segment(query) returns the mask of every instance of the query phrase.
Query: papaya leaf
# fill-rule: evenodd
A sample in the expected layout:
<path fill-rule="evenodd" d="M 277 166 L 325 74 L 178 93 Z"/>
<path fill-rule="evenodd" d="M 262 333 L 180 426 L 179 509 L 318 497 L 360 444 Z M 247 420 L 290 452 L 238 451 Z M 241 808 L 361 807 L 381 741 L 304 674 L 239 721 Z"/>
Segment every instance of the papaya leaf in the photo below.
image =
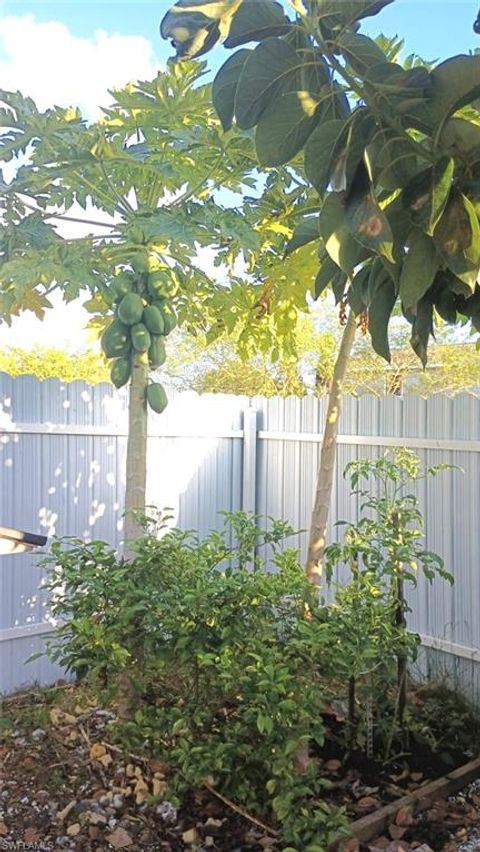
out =
<path fill-rule="evenodd" d="M 323 238 L 326 250 L 331 258 L 348 276 L 352 275 L 355 267 L 365 259 L 367 254 L 360 244 L 354 239 L 347 228 L 344 205 L 338 193 L 329 193 L 326 198 L 320 216 L 320 231 Z"/>
<path fill-rule="evenodd" d="M 404 189 L 402 195 L 403 204 L 408 211 L 413 222 L 420 227 L 429 235 L 433 235 L 436 226 L 441 217 L 446 206 L 452 185 L 455 164 L 453 159 L 449 157 L 442 157 L 435 165 L 415 176 Z"/>
<path fill-rule="evenodd" d="M 369 281 L 371 270 L 371 263 L 367 263 L 355 274 L 353 278 L 347 294 L 349 304 L 354 314 L 357 316 L 368 308 L 369 300 Z"/>
<path fill-rule="evenodd" d="M 363 161 L 358 168 L 357 173 L 347 198 L 345 209 L 345 220 L 347 228 L 355 239 L 367 249 L 385 257 L 389 261 L 394 262 L 393 253 L 393 234 L 387 217 L 378 204 L 371 190 L 366 168 Z"/>
<path fill-rule="evenodd" d="M 293 235 L 287 244 L 285 254 L 287 256 L 300 247 L 320 238 L 319 221 L 318 215 L 313 216 L 309 215 L 304 217 L 295 229 Z"/>
<path fill-rule="evenodd" d="M 339 119 L 329 121 L 321 121 L 309 138 L 305 146 L 304 165 L 307 177 L 319 194 L 323 194 L 330 183 L 333 159 L 339 143 L 344 135 L 346 127 L 346 122 Z"/>
<path fill-rule="evenodd" d="M 255 126 L 264 110 L 270 105 L 278 93 L 282 94 L 282 86 L 301 68 L 302 62 L 295 50 L 285 42 L 277 38 L 268 38 L 257 46 L 251 53 L 243 68 L 238 84 L 235 102 L 235 114 L 238 126 L 243 129 L 248 129 Z"/>
<path fill-rule="evenodd" d="M 162 38 L 170 40 L 177 53 L 177 57 L 181 59 L 189 59 L 198 57 L 209 51 L 213 47 L 227 34 L 231 24 L 232 17 L 241 4 L 243 0 L 180 0 L 167 12 L 160 24 L 160 31 Z"/>
<path fill-rule="evenodd" d="M 317 300 L 322 295 L 326 288 L 330 285 L 337 274 L 341 271 L 337 265 L 328 255 L 324 255 L 321 261 L 320 269 L 315 279 L 314 294 L 314 299 Z"/>
<path fill-rule="evenodd" d="M 224 43 L 226 48 L 232 48 L 253 41 L 261 41 L 266 38 L 285 34 L 291 28 L 291 22 L 285 17 L 285 12 L 280 3 L 270 0 L 244 0 L 241 4 L 233 17 L 227 37 Z"/>
<path fill-rule="evenodd" d="M 215 78 L 212 85 L 212 98 L 214 106 L 222 124 L 224 131 L 229 130 L 232 125 L 234 114 L 235 97 L 240 75 L 251 51 L 247 49 L 242 49 L 229 58 L 220 69 Z"/>
<path fill-rule="evenodd" d="M 408 250 L 403 262 L 400 276 L 399 289 L 399 296 L 406 308 L 414 307 L 418 301 L 422 298 L 432 285 L 440 265 L 440 259 L 432 239 L 419 230 L 414 230 L 411 235 L 407 245 Z"/>
<path fill-rule="evenodd" d="M 433 322 L 433 305 L 431 300 L 425 295 L 417 304 L 412 327 L 411 345 L 425 368 L 427 361 L 427 353 L 429 337 L 434 335 Z"/>
<path fill-rule="evenodd" d="M 448 268 L 469 288 L 470 292 L 474 292 L 480 268 L 480 226 L 472 203 L 462 194 L 455 189 L 451 195 L 445 210 L 436 228 L 433 236 L 437 249 Z"/>
<path fill-rule="evenodd" d="M 300 91 L 288 93 L 276 98 L 268 108 L 262 113 L 256 129 L 255 140 L 256 152 L 261 165 L 274 166 L 282 165 L 292 159 L 303 147 L 316 125 L 318 119 L 316 113 L 317 103 L 307 91 Z"/>
<path fill-rule="evenodd" d="M 369 278 L 369 305 L 368 312 L 369 330 L 373 348 L 380 356 L 389 362 L 391 360 L 388 336 L 388 325 L 397 297 L 395 286 L 393 280 L 385 269 L 380 259 L 376 259 L 373 263 Z"/>

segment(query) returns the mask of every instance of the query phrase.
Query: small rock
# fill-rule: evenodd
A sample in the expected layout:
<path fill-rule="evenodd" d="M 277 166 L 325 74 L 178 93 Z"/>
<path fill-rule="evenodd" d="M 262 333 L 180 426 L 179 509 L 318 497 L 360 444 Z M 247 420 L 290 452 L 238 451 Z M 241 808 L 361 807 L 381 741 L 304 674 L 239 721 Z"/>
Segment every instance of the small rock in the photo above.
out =
<path fill-rule="evenodd" d="M 342 847 L 342 852 L 359 852 L 360 848 L 359 840 L 356 838 L 351 838 L 346 841 Z"/>
<path fill-rule="evenodd" d="M 182 833 L 182 841 L 188 845 L 192 845 L 199 842 L 201 838 L 196 828 L 192 828 Z"/>
<path fill-rule="evenodd" d="M 365 796 L 358 800 L 356 804 L 356 807 L 361 810 L 364 811 L 370 810 L 379 806 L 379 800 L 373 797 Z"/>
<path fill-rule="evenodd" d="M 411 807 L 405 806 L 400 808 L 397 812 L 395 819 L 395 825 L 402 827 L 407 827 L 413 823 L 413 816 Z"/>
<path fill-rule="evenodd" d="M 157 796 L 159 797 L 163 795 L 167 787 L 166 781 L 165 780 L 154 777 L 152 781 L 152 792 L 153 796 Z"/>
<path fill-rule="evenodd" d="M 75 823 L 68 826 L 67 831 L 67 835 L 70 837 L 74 837 L 79 835 L 81 830 L 81 827 L 79 823 Z"/>
<path fill-rule="evenodd" d="M 121 810 L 124 806 L 124 800 L 122 796 L 117 794 L 113 796 L 112 803 L 111 803 L 113 808 L 117 810 Z"/>
<path fill-rule="evenodd" d="M 392 824 L 388 829 L 389 834 L 392 840 L 401 840 L 406 832 L 408 828 Z"/>
<path fill-rule="evenodd" d="M 77 803 L 74 799 L 62 810 L 58 812 L 57 817 L 58 821 L 62 822 L 66 820 L 71 811 L 76 807 Z"/>
<path fill-rule="evenodd" d="M 213 836 L 207 835 L 204 839 L 204 843 L 205 847 L 213 847 L 215 844 L 215 840 Z"/>
<path fill-rule="evenodd" d="M 40 728 L 38 728 L 31 732 L 31 737 L 35 742 L 39 742 L 43 740 L 46 736 L 46 731 Z"/>
<path fill-rule="evenodd" d="M 98 760 L 106 754 L 106 749 L 102 744 L 96 743 L 91 746 L 90 751 L 90 758 Z"/>
<path fill-rule="evenodd" d="M 100 838 L 101 833 L 100 828 L 94 825 L 90 825 L 88 830 L 89 838 L 93 840 L 96 840 Z"/>
<path fill-rule="evenodd" d="M 168 801 L 164 801 L 156 807 L 155 813 L 165 824 L 169 825 L 173 825 L 177 823 L 178 819 L 178 812 L 176 808 Z"/>
<path fill-rule="evenodd" d="M 142 805 L 145 801 L 149 793 L 149 789 L 147 785 L 143 779 L 139 778 L 136 783 L 134 791 L 135 795 L 135 800 L 137 805 Z"/>
<path fill-rule="evenodd" d="M 328 772 L 337 772 L 341 769 L 342 765 L 341 761 L 336 759 L 329 759 L 324 765 L 324 769 Z"/>
<path fill-rule="evenodd" d="M 107 753 L 98 758 L 99 762 L 106 768 L 112 764 L 113 760 L 112 756 Z"/>
<path fill-rule="evenodd" d="M 132 845 L 133 841 L 131 835 L 124 829 L 118 826 L 111 834 L 107 835 L 106 839 L 115 849 L 119 849 L 126 848 Z"/>
<path fill-rule="evenodd" d="M 3 837 L 8 835 L 9 831 L 5 823 L 0 821 L 0 837 Z"/>
<path fill-rule="evenodd" d="M 29 827 L 24 831 L 24 835 L 23 839 L 25 844 L 38 844 L 41 838 L 37 831 L 34 827 Z"/>
<path fill-rule="evenodd" d="M 126 772 L 126 777 L 131 778 L 135 777 L 135 766 L 132 764 L 127 764 L 125 772 Z"/>

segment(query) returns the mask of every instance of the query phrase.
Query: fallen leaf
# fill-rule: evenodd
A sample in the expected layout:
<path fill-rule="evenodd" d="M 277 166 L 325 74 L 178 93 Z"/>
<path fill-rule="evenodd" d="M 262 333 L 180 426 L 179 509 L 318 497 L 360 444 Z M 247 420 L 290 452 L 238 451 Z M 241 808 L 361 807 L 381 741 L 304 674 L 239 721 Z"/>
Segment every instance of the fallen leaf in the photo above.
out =
<path fill-rule="evenodd" d="M 132 764 L 127 764 L 125 772 L 126 772 L 126 777 L 131 778 L 135 777 L 135 766 Z"/>
<path fill-rule="evenodd" d="M 24 835 L 23 839 L 26 844 L 37 844 L 41 839 L 40 835 L 34 827 L 29 827 L 24 831 Z"/>
<path fill-rule="evenodd" d="M 148 786 L 143 779 L 138 779 L 134 789 L 136 804 L 139 805 L 143 804 L 149 794 L 149 790 Z"/>
<path fill-rule="evenodd" d="M 116 849 L 121 849 L 130 846 L 133 842 L 132 838 L 124 828 L 118 827 L 109 835 L 107 835 L 106 840 Z"/>
<path fill-rule="evenodd" d="M 96 743 L 91 746 L 90 751 L 90 758 L 98 760 L 106 754 L 106 749 L 102 744 Z"/>
<path fill-rule="evenodd" d="M 342 765 L 341 761 L 336 759 L 329 759 L 324 765 L 324 769 L 328 772 L 337 772 L 341 769 Z"/>
<path fill-rule="evenodd" d="M 61 822 L 65 821 L 70 813 L 75 807 L 77 803 L 76 800 L 72 800 L 64 809 L 58 812 L 57 816 L 57 820 Z"/>
<path fill-rule="evenodd" d="M 165 780 L 154 777 L 152 783 L 152 792 L 153 796 L 161 796 L 166 791 L 167 785 Z"/>
<path fill-rule="evenodd" d="M 0 836 L 5 836 L 7 835 L 9 831 L 5 823 L 0 821 Z"/>
<path fill-rule="evenodd" d="M 68 826 L 66 834 L 71 837 L 74 837 L 79 835 L 81 830 L 81 827 L 79 823 L 75 823 Z"/>
<path fill-rule="evenodd" d="M 369 810 L 379 806 L 379 800 L 373 797 L 366 796 L 359 799 L 357 803 L 356 802 L 356 807 L 362 810 Z"/>
<path fill-rule="evenodd" d="M 423 779 L 423 773 L 421 772 L 412 772 L 410 778 L 411 776 L 411 780 L 417 783 Z"/>
<path fill-rule="evenodd" d="M 192 845 L 200 841 L 200 837 L 196 829 L 197 828 L 192 828 L 182 833 L 182 841 L 188 845 Z"/>
<path fill-rule="evenodd" d="M 106 768 L 113 762 L 113 758 L 110 754 L 106 753 L 98 758 L 99 762 Z"/>
<path fill-rule="evenodd" d="M 395 823 L 397 826 L 406 827 L 412 824 L 413 820 L 412 810 L 410 806 L 405 806 L 400 808 L 397 812 L 395 819 Z"/>
<path fill-rule="evenodd" d="M 407 828 L 393 824 L 389 826 L 388 831 L 392 840 L 401 840 L 406 832 Z"/>
<path fill-rule="evenodd" d="M 359 852 L 360 848 L 359 840 L 356 838 L 350 838 L 341 846 L 342 852 Z"/>
<path fill-rule="evenodd" d="M 65 712 L 57 707 L 52 707 L 50 710 L 49 715 L 51 723 L 55 726 L 58 726 L 70 724 L 76 724 L 77 720 L 74 716 Z"/>

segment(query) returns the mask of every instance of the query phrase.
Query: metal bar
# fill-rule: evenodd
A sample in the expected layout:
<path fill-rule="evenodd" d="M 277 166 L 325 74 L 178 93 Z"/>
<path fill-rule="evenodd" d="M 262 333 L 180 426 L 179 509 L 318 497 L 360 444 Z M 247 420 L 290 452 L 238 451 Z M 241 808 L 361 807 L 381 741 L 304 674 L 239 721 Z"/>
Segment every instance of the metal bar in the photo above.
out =
<path fill-rule="evenodd" d="M 338 435 L 338 444 L 363 446 L 394 447 L 400 447 L 476 453 L 480 453 L 480 441 L 474 441 L 443 439 L 411 438 L 407 437 L 346 435 Z M 324 436 L 318 433 L 298 432 L 280 432 L 265 430 L 257 432 L 260 440 L 299 441 L 313 443 L 321 443 Z"/>
<path fill-rule="evenodd" d="M 40 424 L 42 425 L 18 423 L 13 428 L 0 428 L 0 435 L 19 435 L 24 434 L 37 435 L 51 435 L 55 436 L 64 435 L 91 436 L 122 437 L 128 437 L 127 430 L 118 428 L 98 426 L 80 426 L 57 424 Z M 243 430 L 226 430 L 222 433 L 197 430 L 193 431 L 183 430 L 174 430 L 176 431 L 150 433 L 148 437 L 155 438 L 167 438 L 171 439 L 178 438 L 206 439 L 215 438 L 236 438 L 241 439 L 245 436 Z"/>
<path fill-rule="evenodd" d="M 244 411 L 244 419 L 243 423 L 244 427 L 243 458 L 242 505 L 243 511 L 256 513 L 256 470 L 257 464 L 256 460 L 257 428 L 257 412 L 254 408 L 249 408 Z"/>
<path fill-rule="evenodd" d="M 42 622 L 34 624 L 0 630 L 0 642 L 24 639 L 33 636 L 42 636 L 53 632 L 57 629 L 56 626 L 46 622 Z"/>

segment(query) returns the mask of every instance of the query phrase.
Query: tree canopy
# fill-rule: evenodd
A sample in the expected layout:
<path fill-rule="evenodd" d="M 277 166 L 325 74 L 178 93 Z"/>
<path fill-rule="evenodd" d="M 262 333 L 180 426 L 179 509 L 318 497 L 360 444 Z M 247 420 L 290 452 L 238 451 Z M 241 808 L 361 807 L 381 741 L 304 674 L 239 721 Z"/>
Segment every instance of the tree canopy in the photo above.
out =
<path fill-rule="evenodd" d="M 414 56 L 399 61 L 403 43 L 380 35 L 375 41 L 359 32 L 363 17 L 379 13 L 391 0 L 290 0 L 291 15 L 275 0 L 181 0 L 168 11 L 161 24 L 162 37 L 171 39 L 181 60 L 201 56 L 222 40 L 226 48 L 239 48 L 221 67 L 213 82 L 213 102 L 226 132 L 234 124 L 243 131 L 254 132 L 257 158 L 262 167 L 286 165 L 317 193 L 317 209 L 304 209 L 286 253 L 307 245 L 314 245 L 319 269 L 315 289 L 317 297 L 330 285 L 338 299 L 347 298 L 356 315 L 367 310 L 372 346 L 383 358 L 390 359 L 388 331 L 389 320 L 398 303 L 412 328 L 411 345 L 425 364 L 435 313 L 450 323 L 470 321 L 480 331 L 480 289 L 477 282 L 480 266 L 480 118 L 477 107 L 480 96 L 480 54 L 455 56 L 433 67 Z"/>

